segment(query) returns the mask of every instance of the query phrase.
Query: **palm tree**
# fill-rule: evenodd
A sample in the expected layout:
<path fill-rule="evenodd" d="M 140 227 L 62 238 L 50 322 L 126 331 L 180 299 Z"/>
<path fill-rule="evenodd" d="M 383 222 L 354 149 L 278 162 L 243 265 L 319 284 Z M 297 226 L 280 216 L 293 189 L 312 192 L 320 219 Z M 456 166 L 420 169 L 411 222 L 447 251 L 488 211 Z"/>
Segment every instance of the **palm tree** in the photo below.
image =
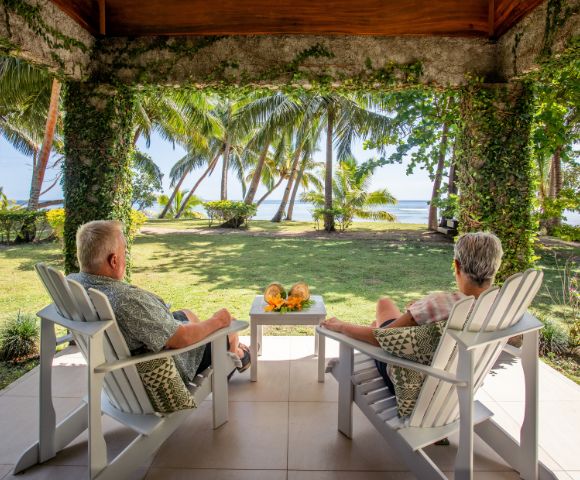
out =
<path fill-rule="evenodd" d="M 294 134 L 294 146 L 293 159 L 291 167 L 291 172 L 287 182 L 286 188 L 278 209 L 271 222 L 280 222 L 284 216 L 291 192 L 298 175 L 301 157 L 303 164 L 304 158 L 310 157 L 316 146 L 320 132 L 320 123 L 314 119 L 313 123 L 303 124 Z"/>
<path fill-rule="evenodd" d="M 266 187 L 267 191 L 255 204 L 259 206 L 281 185 L 284 180 L 289 178 L 291 170 L 291 163 L 290 161 L 292 153 L 290 147 L 286 141 L 288 137 L 282 136 L 275 141 L 271 154 L 267 155 L 261 171 L 261 183 Z M 255 172 L 250 170 L 249 177 L 253 176 Z"/>
<path fill-rule="evenodd" d="M 317 94 L 309 98 L 305 117 L 309 119 L 318 118 L 326 128 L 326 154 L 324 200 L 324 229 L 329 232 L 335 230 L 334 223 L 334 217 L 332 213 L 333 203 L 333 144 L 337 149 L 337 156 L 339 160 L 348 158 L 351 154 L 351 146 L 353 141 L 358 138 L 366 138 L 371 132 L 375 136 L 387 136 L 393 128 L 390 118 L 372 110 L 378 108 L 373 96 L 355 94 L 329 93 L 327 94 Z"/>
<path fill-rule="evenodd" d="M 43 192 L 42 187 L 49 159 L 52 149 L 59 116 L 59 104 L 61 84 L 57 79 L 51 77 L 47 72 L 13 58 L 0 58 L 0 97 L 2 101 L 0 108 L 0 132 L 16 149 L 22 153 L 33 157 L 33 168 L 28 205 L 28 209 L 35 210 L 42 206 L 39 202 L 40 196 L 54 186 L 56 182 Z"/>
<path fill-rule="evenodd" d="M 320 162 L 314 162 L 311 155 L 309 156 L 306 152 L 303 156 L 299 170 L 294 184 L 292 194 L 288 206 L 287 214 L 285 220 L 292 221 L 293 214 L 293 210 L 299 187 L 302 186 L 304 190 L 313 186 L 317 190 L 322 190 L 323 188 L 322 184 L 318 175 L 314 173 L 314 170 L 320 170 L 324 164 Z"/>
<path fill-rule="evenodd" d="M 199 216 L 194 210 L 194 207 L 203 203 L 199 197 L 193 196 L 189 196 L 187 200 L 186 199 L 187 190 L 181 191 L 181 190 L 176 193 L 171 202 L 168 196 L 164 195 L 160 195 L 158 198 L 158 203 L 163 206 L 169 205 L 168 214 L 171 218 L 175 218 L 180 211 L 182 216 L 185 218 L 195 218 Z"/>
<path fill-rule="evenodd" d="M 382 207 L 392 204 L 396 204 L 396 199 L 385 189 L 368 192 L 373 170 L 364 166 L 358 166 L 354 157 L 349 157 L 339 163 L 339 166 L 333 180 L 333 192 L 335 209 L 340 211 L 340 224 L 342 230 L 348 228 L 355 217 L 366 219 L 389 221 L 395 221 L 395 216 L 385 210 L 377 210 L 376 207 Z M 302 195 L 303 200 L 313 204 L 318 210 L 326 208 L 326 199 L 324 194 L 320 190 L 307 192 Z"/>

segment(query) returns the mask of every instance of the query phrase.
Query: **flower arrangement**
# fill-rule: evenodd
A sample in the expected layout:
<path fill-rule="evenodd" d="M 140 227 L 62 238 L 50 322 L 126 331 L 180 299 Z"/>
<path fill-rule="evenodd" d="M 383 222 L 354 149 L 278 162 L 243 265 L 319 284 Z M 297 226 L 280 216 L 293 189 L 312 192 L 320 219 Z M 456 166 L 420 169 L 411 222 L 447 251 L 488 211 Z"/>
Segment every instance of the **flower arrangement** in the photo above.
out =
<path fill-rule="evenodd" d="M 309 286 L 304 282 L 297 282 L 290 290 L 287 294 L 283 286 L 279 283 L 272 283 L 264 290 L 264 299 L 267 304 L 263 309 L 267 312 L 278 312 L 283 313 L 295 311 L 300 311 L 311 306 L 313 302 L 310 298 Z"/>

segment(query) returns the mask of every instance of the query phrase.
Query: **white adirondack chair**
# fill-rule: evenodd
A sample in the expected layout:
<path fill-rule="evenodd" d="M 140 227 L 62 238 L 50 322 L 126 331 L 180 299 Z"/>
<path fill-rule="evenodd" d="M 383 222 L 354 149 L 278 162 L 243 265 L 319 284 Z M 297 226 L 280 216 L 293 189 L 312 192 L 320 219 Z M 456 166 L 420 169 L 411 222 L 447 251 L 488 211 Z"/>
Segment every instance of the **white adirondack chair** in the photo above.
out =
<path fill-rule="evenodd" d="M 131 471 L 143 464 L 194 410 L 190 409 L 162 415 L 154 411 L 135 366 L 138 362 L 172 356 L 212 342 L 212 366 L 202 372 L 188 388 L 199 405 L 211 392 L 213 404 L 213 428 L 218 428 L 228 420 L 228 398 L 227 375 L 235 366 L 227 354 L 224 337 L 229 333 L 247 328 L 247 322 L 235 321 L 226 329 L 222 329 L 196 344 L 184 348 L 132 356 L 119 329 L 107 298 L 104 294 L 93 289 L 86 291 L 79 283 L 65 278 L 61 272 L 39 263 L 35 268 L 54 302 L 37 313 L 41 319 L 40 399 L 39 440 L 22 454 L 14 469 L 15 473 L 52 458 L 88 427 L 89 475 L 91 479 L 122 479 Z M 55 349 L 55 323 L 70 330 L 88 365 L 88 398 L 62 422 L 56 425 L 51 386 L 51 372 Z M 101 414 L 108 415 L 139 434 L 117 457 L 109 461 L 101 421 Z"/>
<path fill-rule="evenodd" d="M 352 402 L 357 405 L 415 475 L 420 479 L 445 479 L 445 475 L 427 455 L 423 448 L 459 430 L 459 443 L 455 467 L 455 479 L 472 479 L 474 431 L 526 479 L 555 478 L 551 472 L 538 462 L 537 393 L 538 331 L 543 325 L 525 311 L 541 285 L 543 274 L 533 269 L 509 278 L 501 289 L 494 287 L 482 294 L 476 302 L 472 296 L 455 303 L 431 365 L 427 366 L 390 355 L 380 348 L 319 327 L 317 332 L 340 342 L 340 357 L 331 372 L 339 382 L 338 405 L 338 430 L 351 439 L 352 432 Z M 473 397 L 505 346 L 513 354 L 520 354 L 525 378 L 525 415 L 518 442 L 511 438 L 492 418 L 493 413 Z M 396 400 L 386 387 L 375 366 L 373 359 L 423 372 L 427 375 L 412 414 L 405 421 L 398 416 Z M 505 344 L 509 338 L 523 333 L 524 341 L 520 352 Z"/>

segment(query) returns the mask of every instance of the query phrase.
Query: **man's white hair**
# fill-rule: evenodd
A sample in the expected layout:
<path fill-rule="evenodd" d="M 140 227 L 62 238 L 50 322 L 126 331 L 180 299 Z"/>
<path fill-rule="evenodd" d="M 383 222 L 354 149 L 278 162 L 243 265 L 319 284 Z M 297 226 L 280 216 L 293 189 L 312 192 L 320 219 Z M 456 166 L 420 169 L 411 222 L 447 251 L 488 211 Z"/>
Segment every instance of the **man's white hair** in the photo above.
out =
<path fill-rule="evenodd" d="M 119 237 L 116 232 L 123 234 L 123 224 L 115 220 L 96 220 L 84 224 L 79 227 L 76 234 L 77 256 L 81 272 L 92 273 L 98 271 L 110 254 L 114 253 L 118 246 Z"/>
<path fill-rule="evenodd" d="M 459 237 L 455 245 L 455 259 L 459 262 L 461 271 L 470 279 L 472 283 L 476 284 L 480 287 L 487 283 L 492 283 L 501 263 L 503 252 L 501 243 L 497 236 L 488 232 L 476 232 L 465 234 Z"/>

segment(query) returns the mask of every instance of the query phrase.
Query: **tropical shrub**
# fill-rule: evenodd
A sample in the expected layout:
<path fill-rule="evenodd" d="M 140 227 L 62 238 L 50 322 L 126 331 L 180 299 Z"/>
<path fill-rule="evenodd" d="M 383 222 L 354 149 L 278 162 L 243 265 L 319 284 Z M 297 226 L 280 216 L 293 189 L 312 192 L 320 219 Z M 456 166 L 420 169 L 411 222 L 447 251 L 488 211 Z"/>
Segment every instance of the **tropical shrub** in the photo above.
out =
<path fill-rule="evenodd" d="M 12 208 L 14 209 L 0 210 L 0 242 L 3 243 L 31 241 L 25 237 L 25 232 L 34 230 L 36 237 L 41 236 L 38 234 L 46 228 L 46 211 L 31 211 L 20 208 Z"/>
<path fill-rule="evenodd" d="M 166 214 L 167 218 L 175 218 L 182 208 L 183 201 L 187 202 L 180 215 L 180 218 L 191 219 L 200 219 L 204 216 L 194 210 L 195 207 L 204 203 L 199 197 L 193 195 L 187 199 L 188 190 L 178 190 L 176 193 L 171 202 L 168 196 L 163 194 L 158 197 L 158 204 L 164 207 L 171 203 Z"/>
<path fill-rule="evenodd" d="M 219 200 L 221 201 L 214 201 L 206 202 L 203 204 L 209 220 L 209 226 L 211 227 L 214 220 L 221 222 L 221 226 L 233 228 L 239 228 L 248 224 L 250 218 L 256 214 L 257 210 L 257 206 L 254 204 L 247 204 L 242 201 Z"/>
<path fill-rule="evenodd" d="M 324 209 L 325 201 L 324 194 L 321 190 L 305 192 L 301 197 L 303 201 L 311 203 L 315 206 L 313 217 L 317 226 L 324 215 L 330 213 L 342 232 L 351 225 L 355 217 L 366 219 L 389 221 L 395 221 L 395 216 L 385 210 L 376 210 L 375 207 L 383 207 L 390 204 L 396 204 L 396 199 L 385 189 L 368 192 L 373 170 L 365 165 L 358 166 L 354 158 L 350 158 L 340 163 L 333 180 L 333 209 Z"/>
<path fill-rule="evenodd" d="M 558 356 L 566 353 L 569 347 L 570 339 L 565 329 L 549 319 L 545 319 L 541 321 L 544 323 L 544 327 L 540 330 L 539 341 L 539 352 L 541 356 Z"/>
<path fill-rule="evenodd" d="M 38 353 L 38 344 L 40 333 L 38 323 L 34 315 L 18 312 L 17 316 L 5 323 L 0 330 L 0 359 L 7 361 L 15 361 L 29 357 Z"/>
<path fill-rule="evenodd" d="M 64 233 L 65 211 L 62 207 L 58 209 L 54 209 L 46 211 L 46 219 L 53 231 L 54 236 L 60 241 L 62 242 L 64 238 Z"/>
<path fill-rule="evenodd" d="M 552 233 L 554 236 L 566 241 L 580 242 L 580 227 L 567 224 L 562 224 L 562 225 L 555 227 Z"/>

